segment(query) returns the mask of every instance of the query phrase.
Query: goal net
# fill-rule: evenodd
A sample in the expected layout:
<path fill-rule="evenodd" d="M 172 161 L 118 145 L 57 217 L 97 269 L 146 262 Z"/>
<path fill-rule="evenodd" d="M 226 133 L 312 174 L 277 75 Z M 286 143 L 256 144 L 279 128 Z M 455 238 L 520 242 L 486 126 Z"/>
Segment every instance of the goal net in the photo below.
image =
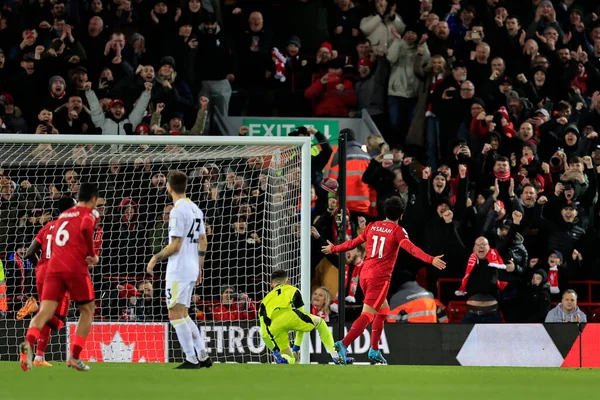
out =
<path fill-rule="evenodd" d="M 259 302 L 269 290 L 269 274 L 276 269 L 287 269 L 293 284 L 301 288 L 307 305 L 310 288 L 309 246 L 310 192 L 310 144 L 307 138 L 108 137 L 54 136 L 14 136 L 0 145 L 1 200 L 0 205 L 0 253 L 6 284 L 7 311 L 0 308 L 0 360 L 16 359 L 16 344 L 21 341 L 32 314 L 19 321 L 16 315 L 29 297 L 39 298 L 35 283 L 35 264 L 22 257 L 41 227 L 58 216 L 57 203 L 63 195 L 76 198 L 80 183 L 95 182 L 101 190 L 97 208 L 101 217 L 95 240 L 101 255 L 101 262 L 91 271 L 96 295 L 96 317 L 82 358 L 89 361 L 120 362 L 171 362 L 183 360 L 180 347 L 168 322 L 164 285 L 166 261 L 156 267 L 154 277 L 145 274 L 147 262 L 168 243 L 168 225 L 172 202 L 166 191 L 166 175 L 171 170 L 183 170 L 189 178 L 187 195 L 204 213 L 209 245 L 204 268 L 202 285 L 196 289 L 189 312 L 204 334 L 210 357 L 219 362 L 272 362 L 261 339 L 257 315 Z M 72 303 L 65 328 L 53 334 L 45 355 L 48 361 L 65 361 L 70 336 L 74 331 L 78 313 Z"/>

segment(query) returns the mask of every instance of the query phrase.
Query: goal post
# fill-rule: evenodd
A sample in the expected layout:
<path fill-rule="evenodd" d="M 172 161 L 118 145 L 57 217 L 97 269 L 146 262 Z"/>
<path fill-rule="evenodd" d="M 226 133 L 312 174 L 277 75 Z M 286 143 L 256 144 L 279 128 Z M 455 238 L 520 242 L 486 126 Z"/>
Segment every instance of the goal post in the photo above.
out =
<path fill-rule="evenodd" d="M 0 254 L 10 275 L 8 295 L 11 305 L 8 316 L 9 323 L 27 296 L 37 296 L 32 272 L 21 255 L 42 225 L 56 215 L 55 202 L 62 195 L 75 195 L 80 182 L 98 183 L 106 205 L 103 228 L 102 255 L 110 254 L 111 265 L 102 264 L 100 271 L 94 271 L 94 281 L 103 287 L 95 291 L 104 297 L 104 288 L 120 297 L 113 302 L 127 311 L 97 316 L 105 324 L 131 321 L 134 326 L 146 320 L 155 325 L 160 319 L 135 302 L 145 300 L 143 271 L 139 267 L 148 263 L 154 245 L 166 238 L 164 223 L 168 223 L 168 204 L 165 192 L 165 176 L 170 169 L 183 169 L 190 177 L 191 199 L 198 201 L 213 234 L 205 267 L 204 287 L 194 298 L 200 328 L 217 320 L 232 334 L 238 327 L 234 324 L 241 319 L 256 332 L 258 303 L 268 291 L 268 277 L 275 268 L 287 269 L 293 284 L 301 288 L 306 311 L 310 312 L 311 283 L 310 270 L 311 180 L 311 139 L 306 137 L 112 136 L 49 135 L 2 135 L 0 146 L 0 174 L 3 199 L 7 205 L 0 219 Z M 164 280 L 165 263 L 161 269 L 163 276 L 149 284 L 152 300 L 165 298 L 159 282 Z M 231 290 L 229 298 L 239 297 L 228 309 L 216 311 L 224 291 Z M 218 362 L 236 361 L 225 351 L 217 347 L 210 355 Z M 246 355 L 241 362 L 268 362 L 272 360 L 264 350 L 261 355 Z M 310 363 L 308 334 L 301 350 L 301 363 Z M 0 359 L 10 358 L 10 354 L 2 354 L 4 348 L 0 346 Z M 16 338 L 19 329 L 5 328 Z M 180 346 L 171 341 L 167 353 Z M 212 347 L 210 337 L 205 337 L 208 348 Z M 161 334 L 157 327 L 150 338 Z M 243 240 L 244 245 L 238 245 L 236 238 Z M 257 340 L 249 335 L 244 340 Z"/>

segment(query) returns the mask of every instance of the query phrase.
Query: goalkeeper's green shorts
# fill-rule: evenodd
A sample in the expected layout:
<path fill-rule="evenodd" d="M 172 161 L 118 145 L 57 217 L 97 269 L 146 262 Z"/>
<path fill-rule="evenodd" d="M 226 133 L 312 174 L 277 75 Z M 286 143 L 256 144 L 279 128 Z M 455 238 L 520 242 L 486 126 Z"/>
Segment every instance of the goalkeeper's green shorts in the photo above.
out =
<path fill-rule="evenodd" d="M 266 327 L 266 332 L 262 332 L 264 341 L 270 340 L 272 342 L 281 350 L 289 348 L 289 332 L 292 331 L 309 332 L 313 331 L 316 327 L 314 323 L 312 314 L 306 312 L 302 310 L 285 310 L 274 315 L 270 326 Z M 266 334 L 268 338 L 264 337 Z"/>

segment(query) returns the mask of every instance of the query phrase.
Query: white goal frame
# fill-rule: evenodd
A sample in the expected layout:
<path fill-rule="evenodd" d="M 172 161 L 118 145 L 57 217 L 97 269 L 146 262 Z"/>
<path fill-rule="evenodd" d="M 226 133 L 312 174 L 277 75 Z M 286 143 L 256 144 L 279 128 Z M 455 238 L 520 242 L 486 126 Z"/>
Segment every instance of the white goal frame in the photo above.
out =
<path fill-rule="evenodd" d="M 146 144 L 150 145 L 207 146 L 249 145 L 260 146 L 296 146 L 301 147 L 301 208 L 300 271 L 300 288 L 303 298 L 305 311 L 310 312 L 311 287 L 310 266 L 311 191 L 311 137 L 243 137 L 217 136 L 136 136 L 102 135 L 38 135 L 12 134 L 10 135 L 2 135 L 2 143 L 7 144 L 52 144 L 77 145 L 82 144 L 105 145 L 133 145 Z M 309 337 L 306 337 L 302 344 L 300 364 L 310 364 Z"/>

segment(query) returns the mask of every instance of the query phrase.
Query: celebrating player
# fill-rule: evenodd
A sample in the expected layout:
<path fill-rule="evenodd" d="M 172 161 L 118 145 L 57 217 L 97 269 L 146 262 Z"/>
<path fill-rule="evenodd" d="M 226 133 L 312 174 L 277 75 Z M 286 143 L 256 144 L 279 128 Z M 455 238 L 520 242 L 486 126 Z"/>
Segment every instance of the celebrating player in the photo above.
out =
<path fill-rule="evenodd" d="M 55 232 L 57 219 L 46 224 L 38 233 L 28 249 L 24 258 L 37 260 L 37 253 L 41 251 L 41 256 L 37 262 L 36 271 L 36 283 L 37 293 L 40 299 L 43 292 L 43 285 L 48 263 L 52 254 L 53 247 L 52 245 L 53 233 Z M 52 365 L 46 361 L 44 357 L 46 348 L 49 342 L 51 329 L 58 331 L 65 325 L 66 319 L 70 304 L 70 298 L 67 292 L 64 297 L 58 301 L 58 307 L 51 319 L 46 323 L 41 331 L 36 348 L 36 355 L 33 366 L 38 367 L 51 367 Z M 35 297 L 30 297 L 24 306 L 17 314 L 17 320 L 21 320 L 37 309 L 37 302 Z M 58 209 L 61 214 L 72 207 L 76 204 L 73 198 L 69 197 L 62 197 L 58 202 Z"/>
<path fill-rule="evenodd" d="M 333 337 L 324 320 L 303 310 L 304 305 L 300 291 L 296 287 L 291 286 L 287 274 L 284 270 L 275 270 L 271 276 L 271 283 L 272 291 L 266 295 L 261 304 L 259 314 L 262 338 L 269 349 L 273 352 L 277 364 L 286 364 L 295 363 L 305 332 L 310 332 L 317 329 L 322 342 L 327 350 L 331 355 L 336 364 L 342 361 L 335 350 Z M 288 333 L 295 330 L 296 334 L 293 348 L 290 350 Z M 352 362 L 349 357 L 345 362 Z"/>
<path fill-rule="evenodd" d="M 157 263 L 168 258 L 166 278 L 166 297 L 169 319 L 177 334 L 178 339 L 186 356 L 185 361 L 176 369 L 196 369 L 204 367 L 211 368 L 212 362 L 206 353 L 204 340 L 197 326 L 189 316 L 189 308 L 195 285 L 200 285 L 202 278 L 202 268 L 208 244 L 202 211 L 186 197 L 187 177 L 182 171 L 170 171 L 167 177 L 167 189 L 174 202 L 174 207 L 170 213 L 169 228 L 169 244 L 162 250 L 151 258 L 146 270 L 151 275 Z"/>
<path fill-rule="evenodd" d="M 373 363 L 388 364 L 378 347 L 385 320 L 389 311 L 389 306 L 386 298 L 396 258 L 401 247 L 412 255 L 440 269 L 445 269 L 445 262 L 441 259 L 443 256 L 434 257 L 426 254 L 409 240 L 406 232 L 398 223 L 404 211 L 403 201 L 398 197 L 393 197 L 385 201 L 384 208 L 386 220 L 369 224 L 359 237 L 336 246 L 329 242 L 327 246 L 322 246 L 322 253 L 329 254 L 343 252 L 355 248 L 361 244 L 367 242 L 366 251 L 367 256 L 364 262 L 360 277 L 360 285 L 364 293 L 364 303 L 362 313 L 358 319 L 354 322 L 349 332 L 342 340 L 335 343 L 335 347 L 343 363 L 346 364 L 347 347 L 372 323 L 372 339 L 368 357 Z"/>
<path fill-rule="evenodd" d="M 51 254 L 43 282 L 43 289 L 39 313 L 32 320 L 26 335 L 26 341 L 20 345 L 20 366 L 25 371 L 29 371 L 32 366 L 32 348 L 41 335 L 41 331 L 52 318 L 56 311 L 59 302 L 69 292 L 71 299 L 77 303 L 80 313 L 80 317 L 72 343 L 70 355 L 66 365 L 80 371 L 86 371 L 90 369 L 80 358 L 80 354 L 84 347 L 86 338 L 89 333 L 93 319 L 94 309 L 94 291 L 89 272 L 89 267 L 98 263 L 99 259 L 94 250 L 94 230 L 99 214 L 94 210 L 99 191 L 95 185 L 88 183 L 83 183 L 80 188 L 78 196 L 79 202 L 76 206 L 62 213 L 55 222 L 50 244 Z"/>

